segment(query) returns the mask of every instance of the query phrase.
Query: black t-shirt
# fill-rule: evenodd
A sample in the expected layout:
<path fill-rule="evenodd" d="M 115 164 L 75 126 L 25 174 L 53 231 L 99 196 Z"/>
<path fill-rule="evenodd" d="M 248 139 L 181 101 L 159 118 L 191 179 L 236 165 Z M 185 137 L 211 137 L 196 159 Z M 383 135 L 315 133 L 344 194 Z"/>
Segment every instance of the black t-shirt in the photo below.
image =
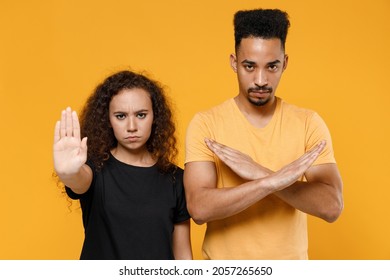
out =
<path fill-rule="evenodd" d="M 174 174 L 162 174 L 156 166 L 148 167 L 131 166 L 119 161 L 112 156 L 106 161 L 100 173 L 94 171 L 92 185 L 85 194 L 77 195 L 71 189 L 66 188 L 67 193 L 71 199 L 80 199 L 83 216 L 83 222 L 85 230 L 85 238 L 80 259 L 135 259 L 139 260 L 146 259 L 173 259 L 172 238 L 175 223 L 180 223 L 190 218 L 186 205 L 183 183 L 183 170 L 179 167 Z"/>

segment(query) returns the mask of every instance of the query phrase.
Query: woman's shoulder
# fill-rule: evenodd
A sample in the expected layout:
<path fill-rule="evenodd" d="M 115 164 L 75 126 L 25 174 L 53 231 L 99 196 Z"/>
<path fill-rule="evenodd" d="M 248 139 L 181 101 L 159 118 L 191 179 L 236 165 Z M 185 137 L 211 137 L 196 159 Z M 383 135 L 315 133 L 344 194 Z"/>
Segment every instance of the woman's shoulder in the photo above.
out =
<path fill-rule="evenodd" d="M 182 184 L 183 181 L 184 171 L 182 168 L 176 165 L 173 165 L 173 167 L 171 171 L 169 172 L 170 176 L 172 176 L 173 177 L 175 182 L 179 182 L 179 184 Z"/>

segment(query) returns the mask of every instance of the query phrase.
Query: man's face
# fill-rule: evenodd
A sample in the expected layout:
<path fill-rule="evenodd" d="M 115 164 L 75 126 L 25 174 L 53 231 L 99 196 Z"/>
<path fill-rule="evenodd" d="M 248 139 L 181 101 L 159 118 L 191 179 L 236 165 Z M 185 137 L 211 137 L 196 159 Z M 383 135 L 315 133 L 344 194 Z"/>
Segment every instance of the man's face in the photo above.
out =
<path fill-rule="evenodd" d="M 239 94 L 245 96 L 250 103 L 256 106 L 263 106 L 274 100 L 275 92 L 283 72 L 287 65 L 288 59 L 282 48 L 280 39 L 269 39 L 253 38 L 254 37 L 242 39 L 236 54 L 237 55 L 231 54 L 231 65 L 234 71 L 237 73 L 239 85 Z"/>

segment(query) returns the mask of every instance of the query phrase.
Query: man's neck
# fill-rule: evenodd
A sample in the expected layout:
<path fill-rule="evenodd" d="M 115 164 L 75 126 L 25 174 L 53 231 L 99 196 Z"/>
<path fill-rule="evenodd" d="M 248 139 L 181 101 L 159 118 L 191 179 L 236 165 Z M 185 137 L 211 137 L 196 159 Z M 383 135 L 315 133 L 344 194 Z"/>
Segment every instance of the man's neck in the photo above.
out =
<path fill-rule="evenodd" d="M 251 124 L 256 127 L 261 128 L 265 127 L 270 121 L 275 111 L 276 106 L 277 102 L 277 98 L 275 97 L 266 104 L 261 106 L 257 106 L 249 102 L 246 97 L 241 96 L 243 95 L 237 95 L 234 99 L 239 109 Z"/>

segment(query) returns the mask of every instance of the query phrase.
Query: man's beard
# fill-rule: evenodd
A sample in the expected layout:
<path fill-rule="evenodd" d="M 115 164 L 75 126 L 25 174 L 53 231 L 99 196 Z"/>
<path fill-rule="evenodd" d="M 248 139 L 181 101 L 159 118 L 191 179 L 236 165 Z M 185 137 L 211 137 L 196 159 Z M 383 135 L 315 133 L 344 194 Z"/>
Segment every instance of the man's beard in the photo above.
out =
<path fill-rule="evenodd" d="M 262 86 L 264 87 L 259 87 L 249 88 L 247 92 L 248 92 L 248 101 L 252 104 L 256 106 L 263 106 L 267 104 L 271 99 L 271 95 L 273 91 L 272 87 Z M 254 98 L 252 99 L 250 95 L 251 92 L 263 92 L 268 94 L 268 97 L 264 98 L 265 99 Z"/>

